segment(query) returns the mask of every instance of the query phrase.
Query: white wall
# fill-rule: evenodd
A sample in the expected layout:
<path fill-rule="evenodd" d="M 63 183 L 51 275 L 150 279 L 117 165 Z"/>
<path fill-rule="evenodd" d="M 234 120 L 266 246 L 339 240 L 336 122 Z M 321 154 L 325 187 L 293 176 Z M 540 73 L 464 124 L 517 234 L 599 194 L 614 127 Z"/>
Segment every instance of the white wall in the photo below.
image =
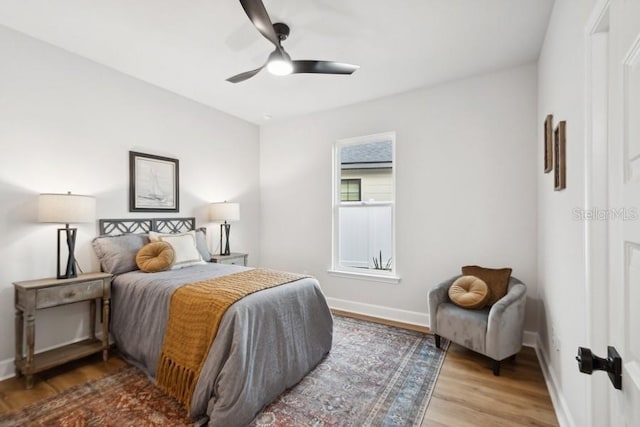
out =
<path fill-rule="evenodd" d="M 550 370 L 559 400 L 561 414 L 568 425 L 587 426 L 590 412 L 586 393 L 591 377 L 579 373 L 575 359 L 578 347 L 587 343 L 587 323 L 586 278 L 584 222 L 574 220 L 571 210 L 585 206 L 585 57 L 585 27 L 594 1 L 556 0 L 539 61 L 538 82 L 539 87 L 538 106 L 538 139 L 536 156 L 538 163 L 536 170 L 538 186 L 538 275 L 540 299 L 540 327 L 541 349 Z M 547 114 L 553 114 L 555 123 L 561 120 L 567 120 L 567 188 L 559 192 L 553 191 L 553 173 L 544 174 L 542 156 L 542 125 Z"/>
<path fill-rule="evenodd" d="M 43 192 L 71 192 L 97 196 L 97 217 L 145 217 L 153 214 L 132 214 L 128 212 L 128 151 L 132 150 L 178 158 L 180 162 L 180 215 L 197 217 L 199 225 L 209 225 L 215 245 L 219 228 L 207 221 L 205 206 L 210 202 L 228 199 L 241 202 L 241 221 L 233 225 L 231 243 L 233 250 L 249 251 L 251 264 L 259 263 L 259 194 L 258 178 L 259 132 L 256 126 L 150 85 L 0 26 L 0 226 L 0 377 L 13 373 L 14 334 L 13 281 L 55 276 L 56 225 L 35 223 L 37 194 Z M 82 337 L 87 333 L 87 303 L 52 309 L 37 314 L 36 348 L 44 348 Z M 85 272 L 100 269 L 89 242 L 98 232 L 95 224 L 79 225 L 76 255 Z"/>
<path fill-rule="evenodd" d="M 528 285 L 529 299 L 526 328 L 536 330 L 536 170 L 537 165 L 536 66 L 531 64 L 507 70 L 330 111 L 261 126 L 260 134 L 260 175 L 262 210 L 261 263 L 269 267 L 311 273 L 319 279 L 328 297 L 350 302 L 352 307 L 375 314 L 427 323 L 427 291 L 437 283 L 459 272 L 462 265 L 475 264 L 493 267 L 513 267 L 513 273 Z M 336 277 L 326 274 L 331 264 L 332 172 L 332 144 L 339 139 L 378 133 L 396 130 L 397 204 L 397 269 L 402 279 L 399 285 Z"/>

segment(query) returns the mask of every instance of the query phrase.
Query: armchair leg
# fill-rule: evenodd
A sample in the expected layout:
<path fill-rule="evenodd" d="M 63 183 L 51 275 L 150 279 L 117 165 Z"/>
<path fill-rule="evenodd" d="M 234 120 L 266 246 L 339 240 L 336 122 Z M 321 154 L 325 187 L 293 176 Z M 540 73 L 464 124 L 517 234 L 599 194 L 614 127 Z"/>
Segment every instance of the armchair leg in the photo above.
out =
<path fill-rule="evenodd" d="M 493 360 L 493 373 L 495 376 L 499 376 L 500 372 L 500 364 L 501 362 L 497 360 Z"/>
<path fill-rule="evenodd" d="M 440 349 L 441 347 L 441 337 L 439 335 L 435 334 L 434 333 L 435 338 L 435 342 L 436 348 Z"/>

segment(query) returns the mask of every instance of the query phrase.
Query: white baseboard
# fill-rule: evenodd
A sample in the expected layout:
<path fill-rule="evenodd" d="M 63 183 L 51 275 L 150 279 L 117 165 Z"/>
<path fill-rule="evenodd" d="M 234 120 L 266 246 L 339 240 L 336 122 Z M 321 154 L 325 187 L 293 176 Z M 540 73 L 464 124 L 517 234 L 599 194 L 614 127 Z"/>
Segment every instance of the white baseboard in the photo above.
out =
<path fill-rule="evenodd" d="M 405 310 L 382 306 L 369 304 L 329 297 L 326 298 L 330 308 L 335 309 L 352 312 L 352 313 L 376 317 L 389 320 L 415 325 L 429 327 L 429 316 L 425 313 Z"/>
<path fill-rule="evenodd" d="M 14 359 L 8 359 L 6 360 L 0 361 L 0 381 L 3 380 L 10 378 L 14 376 L 15 376 L 14 363 Z"/>
<path fill-rule="evenodd" d="M 15 373 L 14 358 L 0 361 L 0 381 L 10 378 L 15 377 Z M 59 347 L 66 345 L 71 344 L 82 341 L 90 337 L 88 335 L 86 336 L 72 339 L 72 340 L 51 346 L 46 348 L 38 349 L 36 353 L 40 353 Z M 96 333 L 96 338 L 100 339 L 102 335 L 101 331 Z M 111 339 L 110 342 L 111 345 Z"/>
<path fill-rule="evenodd" d="M 535 348 L 537 347 L 538 334 L 536 332 L 528 331 L 524 331 L 523 338 L 523 346 L 525 346 Z"/>
<path fill-rule="evenodd" d="M 558 421 L 560 427 L 574 427 L 575 425 L 567 404 L 566 400 L 558 384 L 559 384 L 553 372 L 550 368 L 549 358 L 544 351 L 540 339 L 539 334 L 536 333 L 535 346 L 534 346 L 545 381 Z"/>

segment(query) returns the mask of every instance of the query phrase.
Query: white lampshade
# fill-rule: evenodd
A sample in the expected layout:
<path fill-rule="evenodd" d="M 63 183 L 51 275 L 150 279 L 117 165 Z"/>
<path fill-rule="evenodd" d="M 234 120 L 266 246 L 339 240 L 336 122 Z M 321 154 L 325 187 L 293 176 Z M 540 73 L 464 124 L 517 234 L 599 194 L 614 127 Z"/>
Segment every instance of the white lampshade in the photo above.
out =
<path fill-rule="evenodd" d="M 212 221 L 237 221 L 240 219 L 239 204 L 235 203 L 219 202 L 221 203 L 214 203 L 210 204 L 209 209 L 209 219 Z"/>
<path fill-rule="evenodd" d="M 96 208 L 96 199 L 92 196 L 72 194 L 49 194 L 40 194 L 39 199 L 39 204 L 38 221 L 46 223 L 60 223 L 64 224 L 93 222 L 95 220 Z"/>

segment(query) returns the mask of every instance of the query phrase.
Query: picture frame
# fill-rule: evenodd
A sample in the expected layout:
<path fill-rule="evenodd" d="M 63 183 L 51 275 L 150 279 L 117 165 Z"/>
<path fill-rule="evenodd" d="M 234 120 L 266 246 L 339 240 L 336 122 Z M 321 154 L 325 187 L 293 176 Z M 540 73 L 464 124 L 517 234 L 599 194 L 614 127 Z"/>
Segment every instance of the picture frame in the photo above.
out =
<path fill-rule="evenodd" d="M 138 152 L 130 151 L 129 156 L 130 184 L 130 212 L 179 212 L 179 161 L 176 159 Z"/>
<path fill-rule="evenodd" d="M 566 188 L 566 121 L 560 121 L 555 129 L 554 134 L 554 190 L 559 191 Z"/>
<path fill-rule="evenodd" d="M 544 173 L 551 172 L 554 166 L 553 161 L 553 144 L 554 138 L 553 119 L 553 115 L 549 114 L 546 118 L 544 122 Z"/>

